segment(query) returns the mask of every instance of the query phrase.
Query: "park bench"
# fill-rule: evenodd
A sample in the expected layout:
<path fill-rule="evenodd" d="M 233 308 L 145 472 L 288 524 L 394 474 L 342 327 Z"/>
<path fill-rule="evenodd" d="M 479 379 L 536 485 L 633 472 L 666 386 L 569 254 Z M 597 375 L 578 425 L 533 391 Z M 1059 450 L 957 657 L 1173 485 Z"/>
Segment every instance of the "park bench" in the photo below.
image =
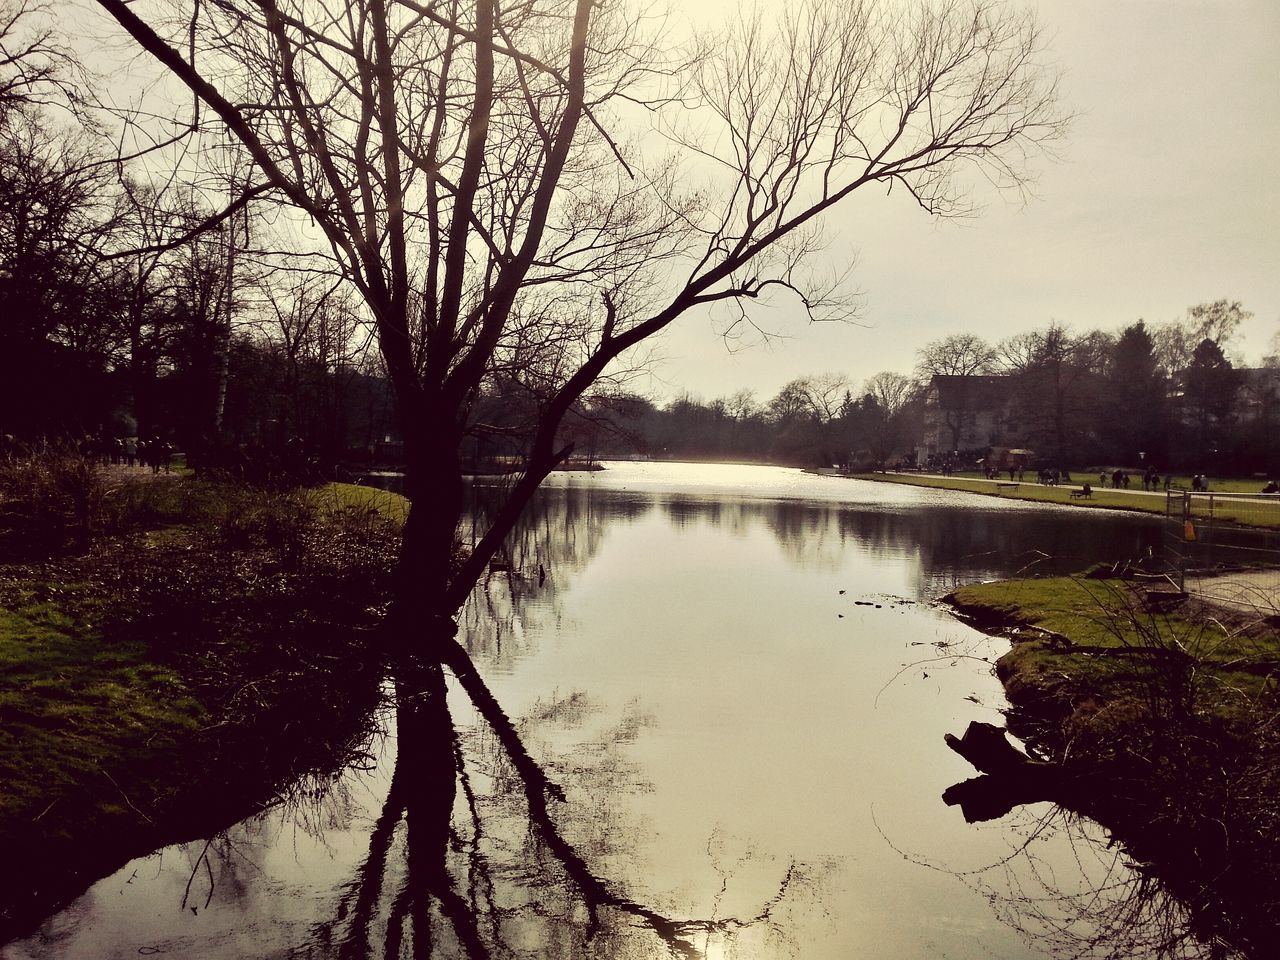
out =
<path fill-rule="evenodd" d="M 1092 490 L 1087 490 L 1079 489 L 1070 491 L 1070 497 L 1074 499 L 1092 498 Z"/>
<path fill-rule="evenodd" d="M 996 485 L 997 489 L 1006 488 L 1013 488 L 1015 489 L 1019 487 L 1019 482 L 997 482 Z"/>

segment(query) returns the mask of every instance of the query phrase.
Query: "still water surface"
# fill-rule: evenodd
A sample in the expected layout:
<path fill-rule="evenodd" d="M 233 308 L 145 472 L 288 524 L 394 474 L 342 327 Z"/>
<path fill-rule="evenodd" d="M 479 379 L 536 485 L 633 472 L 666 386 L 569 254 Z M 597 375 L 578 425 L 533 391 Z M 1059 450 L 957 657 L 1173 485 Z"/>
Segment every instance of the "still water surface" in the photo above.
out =
<path fill-rule="evenodd" d="M 425 913 L 400 909 L 416 869 L 404 820 L 384 814 L 398 763 L 402 783 L 424 761 L 389 707 L 364 768 L 223 833 L 137 859 L 94 886 L 31 938 L 0 950 L 5 958 L 175 956 L 203 958 L 374 956 L 953 958 L 1140 955 L 1144 924 L 1177 923 L 1156 904 L 1134 904 L 1137 881 L 1097 828 L 1057 817 L 1045 804 L 975 827 L 939 799 L 944 789 L 974 773 L 941 742 L 976 719 L 1000 723 L 1001 691 L 988 662 L 1004 649 L 927 602 L 959 583 L 1137 556 L 1160 541 L 1158 521 L 1115 513 L 1040 506 L 755 466 L 618 463 L 599 474 L 560 474 L 545 488 L 511 547 L 512 572 L 495 573 L 471 597 L 460 634 L 525 744 L 567 796 L 550 808 L 558 843 L 532 824 L 524 794 L 498 740 L 456 686 L 448 694 L 460 779 L 442 814 L 444 860 L 429 882 L 435 899 Z M 590 870 L 586 890 L 574 864 Z"/>

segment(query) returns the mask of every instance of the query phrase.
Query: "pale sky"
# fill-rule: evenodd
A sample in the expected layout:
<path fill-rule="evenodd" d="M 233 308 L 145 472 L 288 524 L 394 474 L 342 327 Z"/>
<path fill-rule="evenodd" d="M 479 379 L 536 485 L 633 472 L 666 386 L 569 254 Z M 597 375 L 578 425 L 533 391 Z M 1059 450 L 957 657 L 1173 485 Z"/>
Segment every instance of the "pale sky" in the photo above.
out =
<path fill-rule="evenodd" d="M 867 193 L 838 210 L 828 222 L 832 256 L 841 264 L 856 256 L 852 282 L 864 295 L 860 324 L 807 324 L 793 307 L 774 310 L 763 322 L 787 338 L 730 352 L 707 317 L 683 317 L 657 347 L 664 359 L 636 386 L 660 397 L 687 391 L 708 399 L 749 388 L 764 402 L 793 377 L 831 372 L 847 374 L 856 387 L 881 369 L 910 373 L 921 345 L 952 333 L 973 332 L 993 341 L 1057 321 L 1077 329 L 1115 329 L 1142 318 L 1152 323 L 1177 318 L 1191 305 L 1227 297 L 1254 313 L 1230 348 L 1256 365 L 1280 320 L 1280 0 L 1027 0 L 1037 13 L 1050 54 L 1061 66 L 1063 108 L 1076 117 L 1056 162 L 1039 160 L 1033 198 L 1028 204 L 987 191 L 983 213 L 966 221 L 933 221 L 901 191 Z M 736 14 L 740 0 L 669 0 L 679 18 L 710 24 Z M 792 8 L 797 0 L 754 0 L 767 10 Z"/>
<path fill-rule="evenodd" d="M 881 369 L 909 373 L 920 345 L 951 333 L 972 332 L 994 340 L 1057 320 L 1079 329 L 1175 319 L 1193 304 L 1224 298 L 1239 300 L 1254 314 L 1233 345 L 1250 364 L 1257 362 L 1280 323 L 1280 4 L 1277 0 L 1039 0 L 1035 6 L 1052 54 L 1063 68 L 1063 105 L 1077 116 L 1056 164 L 1040 162 L 1036 198 L 1026 206 L 991 196 L 982 216 L 961 222 L 934 222 L 900 194 L 865 196 L 830 221 L 834 255 L 857 254 L 854 284 L 865 293 L 862 325 L 806 325 L 782 309 L 771 325 L 793 335 L 790 339 L 730 354 L 704 318 L 686 317 L 667 337 L 652 389 L 661 396 L 685 390 L 709 398 L 751 388 L 763 402 L 794 376 L 842 372 L 858 383 Z M 715 8 L 701 0 L 699 14 Z"/>

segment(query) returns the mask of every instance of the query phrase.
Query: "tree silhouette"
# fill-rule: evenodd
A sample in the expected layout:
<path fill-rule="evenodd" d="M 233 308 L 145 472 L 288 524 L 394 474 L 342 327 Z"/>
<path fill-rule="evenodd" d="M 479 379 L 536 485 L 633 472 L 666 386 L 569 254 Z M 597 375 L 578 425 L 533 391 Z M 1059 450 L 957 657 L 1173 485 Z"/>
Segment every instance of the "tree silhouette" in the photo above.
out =
<path fill-rule="evenodd" d="M 413 0 L 358 0 L 336 9 L 306 0 L 252 0 L 167 4 L 99 0 L 99 4 L 242 145 L 254 168 L 245 190 L 267 192 L 315 224 L 331 269 L 358 290 L 372 319 L 397 402 L 407 461 L 406 491 L 413 504 L 404 532 L 398 624 L 436 624 L 439 638 L 546 475 L 571 454 L 559 436 L 566 414 L 620 358 L 682 316 L 719 304 L 746 304 L 788 291 L 817 319 L 847 312 L 837 286 L 808 274 L 823 215 L 864 187 L 897 186 L 931 215 L 959 215 L 972 209 L 957 176 L 969 166 L 1011 190 L 1023 185 L 1028 154 L 1061 134 L 1053 72 L 1044 66 L 1036 24 L 998 5 L 948 3 L 888 16 L 871 3 L 802 5 L 778 25 L 744 19 L 703 50 L 683 54 L 662 41 L 663 26 L 625 8 L 582 0 L 501 7 L 490 0 L 427 5 Z M 538 387 L 539 415 L 505 505 L 474 543 L 459 544 L 458 525 L 464 507 L 463 450 L 477 396 L 500 370 Z M 695 165 L 711 170 L 708 190 L 684 190 L 681 179 Z M 637 102 L 658 120 L 656 130 L 628 130 Z M 649 149 L 656 133 L 672 152 Z"/>

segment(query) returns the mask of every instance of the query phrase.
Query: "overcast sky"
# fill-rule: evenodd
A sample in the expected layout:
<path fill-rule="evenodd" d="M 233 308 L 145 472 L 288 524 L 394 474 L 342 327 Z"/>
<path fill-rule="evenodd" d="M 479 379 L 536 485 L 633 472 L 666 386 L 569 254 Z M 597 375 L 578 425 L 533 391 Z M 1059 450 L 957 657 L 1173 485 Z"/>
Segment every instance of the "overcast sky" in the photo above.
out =
<path fill-rule="evenodd" d="M 880 370 L 910 371 L 921 344 L 955 332 L 974 332 L 994 340 L 1057 320 L 1076 328 L 1114 329 L 1143 317 L 1150 322 L 1177 318 L 1191 305 L 1224 297 L 1239 300 L 1254 314 L 1233 346 L 1255 364 L 1280 324 L 1280 4 L 1275 0 L 1040 0 L 1035 6 L 1052 54 L 1062 66 L 1064 106 L 1077 116 L 1057 164 L 1041 164 L 1035 199 L 1026 206 L 991 196 L 982 216 L 962 222 L 934 222 L 899 193 L 862 197 L 830 221 L 834 255 L 857 254 L 854 282 L 865 293 L 862 326 L 800 323 L 784 310 L 772 325 L 794 335 L 783 341 L 730 353 L 705 319 L 688 317 L 666 339 L 653 390 L 668 395 L 684 390 L 709 398 L 751 388 L 764 401 L 792 378 L 810 373 L 843 372 L 857 383 Z"/>
<path fill-rule="evenodd" d="M 764 402 L 789 380 L 807 374 L 846 373 L 856 386 L 881 369 L 910 373 L 921 345 L 950 333 L 973 332 L 994 340 L 1058 321 L 1077 329 L 1117 329 L 1142 317 L 1152 323 L 1177 318 L 1191 305 L 1223 298 L 1238 300 L 1254 314 L 1230 347 L 1250 365 L 1258 362 L 1280 322 L 1280 0 L 1029 0 L 1044 31 L 1049 52 L 1061 67 L 1063 108 L 1076 117 L 1056 162 L 1038 161 L 1034 198 L 1028 203 L 987 193 L 982 215 L 962 221 L 933 221 L 903 191 L 867 193 L 838 209 L 828 223 L 832 256 L 842 263 L 856 256 L 852 283 L 865 294 L 859 324 L 806 324 L 794 307 L 774 310 L 764 323 L 788 338 L 731 352 L 706 317 L 683 317 L 657 347 L 664 359 L 640 387 L 665 397 L 684 391 L 709 398 L 750 388 Z M 741 0 L 669 0 L 694 22 L 711 23 L 735 15 Z M 767 9 L 787 10 L 796 0 L 754 0 Z"/>

